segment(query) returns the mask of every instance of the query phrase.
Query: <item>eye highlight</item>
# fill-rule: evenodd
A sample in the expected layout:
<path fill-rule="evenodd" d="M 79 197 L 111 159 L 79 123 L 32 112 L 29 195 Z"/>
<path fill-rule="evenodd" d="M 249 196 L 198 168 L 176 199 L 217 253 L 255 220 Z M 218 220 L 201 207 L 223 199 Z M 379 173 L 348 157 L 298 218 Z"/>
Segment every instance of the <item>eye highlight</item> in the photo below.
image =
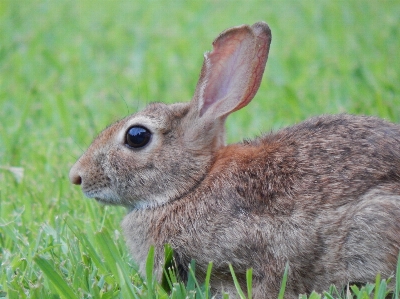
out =
<path fill-rule="evenodd" d="M 139 126 L 134 126 L 132 127 L 131 127 L 127 130 L 125 139 L 125 143 L 128 147 L 135 148 L 139 148 L 143 147 L 149 143 L 152 133 L 146 128 Z"/>

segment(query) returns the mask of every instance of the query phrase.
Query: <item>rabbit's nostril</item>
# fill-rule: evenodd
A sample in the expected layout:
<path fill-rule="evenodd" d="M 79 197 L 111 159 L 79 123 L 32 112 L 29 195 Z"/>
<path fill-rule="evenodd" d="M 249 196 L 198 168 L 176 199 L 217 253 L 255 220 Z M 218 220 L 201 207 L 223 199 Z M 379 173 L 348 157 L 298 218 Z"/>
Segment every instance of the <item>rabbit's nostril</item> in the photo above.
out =
<path fill-rule="evenodd" d="M 70 182 L 73 184 L 77 185 L 81 185 L 82 181 L 82 179 L 80 175 L 70 175 Z"/>
<path fill-rule="evenodd" d="M 82 181 L 81 177 L 80 176 L 76 176 L 78 177 L 75 177 L 73 181 L 72 182 L 72 183 L 77 185 L 81 185 Z"/>

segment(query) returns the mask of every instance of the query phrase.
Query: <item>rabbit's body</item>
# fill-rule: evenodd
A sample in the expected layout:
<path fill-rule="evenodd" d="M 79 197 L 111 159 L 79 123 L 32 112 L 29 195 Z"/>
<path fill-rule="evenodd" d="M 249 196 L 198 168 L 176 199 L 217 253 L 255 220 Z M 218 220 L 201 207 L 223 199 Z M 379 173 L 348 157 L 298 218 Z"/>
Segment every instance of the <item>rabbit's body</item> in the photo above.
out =
<path fill-rule="evenodd" d="M 279 290 L 285 265 L 289 263 L 289 277 L 286 298 L 295 298 L 300 293 L 326 290 L 332 282 L 341 287 L 350 282 L 362 283 L 374 281 L 375 275 L 380 272 L 384 277 L 394 274 L 400 243 L 400 126 L 376 118 L 349 115 L 321 116 L 251 141 L 224 146 L 224 123 L 227 116 L 250 102 L 259 87 L 267 58 L 271 37 L 270 31 L 266 23 L 257 23 L 252 26 L 235 27 L 224 32 L 213 42 L 214 50 L 206 55 L 194 97 L 190 103 L 164 104 L 151 104 L 142 111 L 125 118 L 104 130 L 70 171 L 70 181 L 81 186 L 85 194 L 105 203 L 126 206 L 130 211 L 122 223 L 130 249 L 143 274 L 148 248 L 154 244 L 156 252 L 156 274 L 161 277 L 164 245 L 168 243 L 174 248 L 175 259 L 180 275 L 185 279 L 190 260 L 195 258 L 198 277 L 202 278 L 210 260 L 214 263 L 210 285 L 216 294 L 225 291 L 236 294 L 228 266 L 231 262 L 244 290 L 246 269 L 253 268 L 253 298 L 275 298 Z"/>
<path fill-rule="evenodd" d="M 286 261 L 291 265 L 287 296 L 326 290 L 332 282 L 342 287 L 348 282 L 373 282 L 377 272 L 386 277 L 393 275 L 400 246 L 400 178 L 400 127 L 375 118 L 346 115 L 316 117 L 300 124 L 249 142 L 227 146 L 216 152 L 214 161 L 204 179 L 193 187 L 190 193 L 181 195 L 175 200 L 157 208 L 134 210 L 126 216 L 123 225 L 131 251 L 143 272 L 148 248 L 151 244 L 155 245 L 158 265 L 162 265 L 163 245 L 168 243 L 174 248 L 176 261 L 183 277 L 187 274 L 187 267 L 191 259 L 195 259 L 199 276 L 204 274 L 209 261 L 214 261 L 212 285 L 214 289 L 234 290 L 227 264 L 232 262 L 237 276 L 244 282 L 246 269 L 253 267 L 255 298 L 277 297 Z"/>

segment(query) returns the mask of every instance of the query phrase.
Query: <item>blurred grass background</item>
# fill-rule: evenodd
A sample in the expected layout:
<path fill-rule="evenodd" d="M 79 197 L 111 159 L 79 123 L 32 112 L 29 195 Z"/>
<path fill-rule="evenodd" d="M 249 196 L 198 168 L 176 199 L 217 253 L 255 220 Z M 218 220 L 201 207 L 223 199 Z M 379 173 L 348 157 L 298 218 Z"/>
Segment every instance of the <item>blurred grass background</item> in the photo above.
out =
<path fill-rule="evenodd" d="M 103 299 L 121 295 L 118 280 L 90 259 L 94 258 L 78 232 L 87 235 L 88 243 L 98 248 L 99 236 L 105 229 L 129 271 L 131 263 L 119 230 L 119 223 L 125 213 L 122 208 L 100 206 L 95 202 L 85 199 L 78 188 L 69 184 L 68 177 L 69 168 L 86 148 L 99 131 L 112 122 L 143 107 L 151 101 L 173 102 L 190 100 L 196 84 L 205 51 L 211 50 L 211 41 L 223 30 L 232 26 L 264 20 L 271 26 L 273 37 L 269 60 L 260 90 L 251 104 L 228 119 L 227 127 L 228 141 L 234 142 L 301 121 L 312 115 L 343 112 L 374 115 L 400 123 L 400 1 L 390 1 L 276 1 L 245 0 L 241 1 L 134 1 L 0 0 L 0 297 L 21 298 L 64 297 L 33 260 L 37 255 L 48 260 L 77 296 L 88 298 L 98 291 L 93 285 L 97 285 Z M 79 279 L 78 267 L 88 272 Z M 134 269 L 129 273 L 136 280 Z M 99 249 L 99 258 L 104 253 Z"/>

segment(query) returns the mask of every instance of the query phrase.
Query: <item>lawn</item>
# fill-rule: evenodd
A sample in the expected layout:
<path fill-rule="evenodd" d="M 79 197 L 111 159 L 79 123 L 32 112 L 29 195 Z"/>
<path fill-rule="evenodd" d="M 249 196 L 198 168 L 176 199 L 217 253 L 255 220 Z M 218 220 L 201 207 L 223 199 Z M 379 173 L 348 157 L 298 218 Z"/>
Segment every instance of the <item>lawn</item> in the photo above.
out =
<path fill-rule="evenodd" d="M 254 1 L 134 1 L 0 0 L 0 298 L 128 298 L 134 296 L 149 298 L 167 296 L 158 286 L 150 287 L 151 281 L 144 284 L 128 254 L 119 225 L 126 211 L 119 207 L 105 207 L 85 198 L 79 188 L 70 184 L 68 178 L 69 168 L 104 127 L 154 101 L 173 102 L 190 100 L 198 78 L 204 52 L 211 49 L 211 41 L 223 30 L 232 26 L 264 20 L 271 26 L 273 37 L 269 59 L 259 92 L 250 105 L 229 117 L 227 124 L 228 142 L 234 142 L 299 122 L 313 115 L 344 112 L 379 116 L 400 123 L 400 1 Z"/>

